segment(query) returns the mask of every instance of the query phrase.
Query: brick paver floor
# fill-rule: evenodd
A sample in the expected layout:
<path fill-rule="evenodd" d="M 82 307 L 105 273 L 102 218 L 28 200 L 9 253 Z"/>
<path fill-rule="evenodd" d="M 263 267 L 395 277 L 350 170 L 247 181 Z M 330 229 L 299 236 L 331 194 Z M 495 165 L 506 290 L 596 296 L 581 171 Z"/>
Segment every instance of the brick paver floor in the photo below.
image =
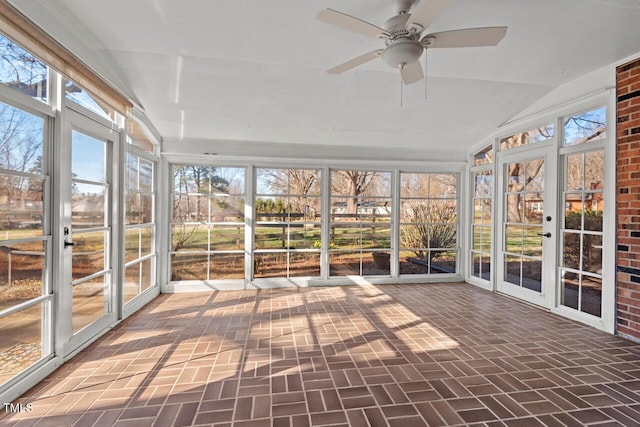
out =
<path fill-rule="evenodd" d="M 640 425 L 640 345 L 466 284 L 424 284 L 418 285 L 354 286 L 162 295 L 100 339 L 18 400 L 33 405 L 33 412 L 0 416 L 1 425 L 74 426 L 180 426 L 195 425 L 249 427 L 270 426 L 389 426 L 458 425 L 517 426 Z"/>

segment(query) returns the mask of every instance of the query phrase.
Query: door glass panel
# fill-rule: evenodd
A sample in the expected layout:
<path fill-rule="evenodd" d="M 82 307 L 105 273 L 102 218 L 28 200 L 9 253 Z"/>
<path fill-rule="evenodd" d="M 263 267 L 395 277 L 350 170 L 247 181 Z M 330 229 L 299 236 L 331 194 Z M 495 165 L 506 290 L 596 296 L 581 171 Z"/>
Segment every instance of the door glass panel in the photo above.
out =
<path fill-rule="evenodd" d="M 542 243 L 543 245 L 542 227 L 537 227 L 527 226 L 523 228 L 523 242 L 522 253 L 527 256 L 534 257 L 542 257 Z"/>
<path fill-rule="evenodd" d="M 564 306 L 576 309 L 578 308 L 578 300 L 580 284 L 579 279 L 579 274 L 571 272 L 563 272 L 562 282 L 561 297 L 561 302 Z"/>
<path fill-rule="evenodd" d="M 112 290 L 109 255 L 111 234 L 108 202 L 111 198 L 108 174 L 109 143 L 106 139 L 101 140 L 77 130 L 71 130 L 71 208 L 70 229 L 65 241 L 74 243 L 64 252 L 71 255 L 70 276 L 73 287 L 71 313 L 73 335 L 85 329 L 111 312 L 110 301 Z M 133 245 L 129 250 L 136 250 L 138 245 Z"/>
<path fill-rule="evenodd" d="M 506 282 L 519 286 L 520 286 L 521 282 L 521 257 L 511 256 L 506 256 L 505 259 L 505 266 L 504 264 L 505 272 L 504 276 Z"/>
<path fill-rule="evenodd" d="M 72 130 L 72 176 L 78 179 L 96 182 L 105 183 L 106 175 L 106 145 L 104 141 L 97 139 L 78 131 Z"/>
<path fill-rule="evenodd" d="M 575 269 L 579 269 L 579 265 L 580 241 L 580 234 L 573 232 L 563 232 L 563 266 L 567 268 Z"/>
<path fill-rule="evenodd" d="M 522 286 L 526 288 L 537 292 L 541 292 L 542 288 L 542 261 L 540 260 L 530 259 L 524 258 L 522 268 Z"/>
<path fill-rule="evenodd" d="M 72 321 L 72 328 L 74 334 L 99 319 L 107 313 L 105 286 L 106 287 L 108 283 L 109 275 L 104 275 L 73 286 Z"/>
<path fill-rule="evenodd" d="M 537 292 L 542 292 L 543 237 L 544 191 L 545 167 L 544 158 L 504 164 L 507 183 L 504 196 L 503 251 L 503 278 L 506 283 Z"/>
<path fill-rule="evenodd" d="M 74 233 L 73 238 L 74 246 L 69 249 L 72 250 L 72 280 L 78 280 L 102 271 L 106 270 L 106 255 L 105 251 L 107 235 L 107 231 L 97 231 L 91 232 Z"/>
<path fill-rule="evenodd" d="M 602 235 L 597 235 L 585 234 L 583 237 L 583 271 L 600 274 L 602 274 Z"/>
<path fill-rule="evenodd" d="M 583 275 L 582 279 L 581 294 L 581 311 L 598 317 L 601 317 L 602 295 L 602 278 L 600 277 Z"/>
<path fill-rule="evenodd" d="M 84 228 L 104 227 L 106 218 L 105 213 L 106 212 L 107 188 L 103 185 L 96 185 L 83 183 L 79 183 L 74 181 L 72 189 L 72 226 L 77 229 Z"/>

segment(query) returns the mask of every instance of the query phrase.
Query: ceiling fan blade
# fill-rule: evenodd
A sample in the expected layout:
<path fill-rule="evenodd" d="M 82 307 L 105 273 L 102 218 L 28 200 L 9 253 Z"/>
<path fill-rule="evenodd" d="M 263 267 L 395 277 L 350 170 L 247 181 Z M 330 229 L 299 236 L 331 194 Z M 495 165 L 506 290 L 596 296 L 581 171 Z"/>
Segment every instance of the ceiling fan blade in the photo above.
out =
<path fill-rule="evenodd" d="M 504 26 L 500 27 L 488 27 L 464 29 L 440 32 L 426 35 L 422 39 L 423 44 L 427 43 L 428 48 L 447 48 L 470 47 L 495 46 L 505 37 L 508 27 Z"/>
<path fill-rule="evenodd" d="M 415 24 L 419 25 L 421 31 L 431 25 L 431 23 L 435 21 L 454 0 L 421 0 L 412 13 L 405 26 L 407 30 L 413 28 Z"/>
<path fill-rule="evenodd" d="M 344 29 L 359 33 L 373 38 L 382 37 L 384 38 L 389 37 L 389 33 L 385 30 L 372 24 L 354 17 L 332 9 L 324 9 L 319 12 L 316 17 L 320 21 L 340 27 Z"/>
<path fill-rule="evenodd" d="M 419 81 L 423 79 L 424 75 L 422 67 L 418 61 L 408 64 L 400 68 L 402 79 L 405 85 L 408 85 Z"/>
<path fill-rule="evenodd" d="M 384 49 L 377 49 L 349 60 L 328 70 L 327 73 L 332 74 L 340 74 L 372 60 L 380 56 L 383 50 Z"/>

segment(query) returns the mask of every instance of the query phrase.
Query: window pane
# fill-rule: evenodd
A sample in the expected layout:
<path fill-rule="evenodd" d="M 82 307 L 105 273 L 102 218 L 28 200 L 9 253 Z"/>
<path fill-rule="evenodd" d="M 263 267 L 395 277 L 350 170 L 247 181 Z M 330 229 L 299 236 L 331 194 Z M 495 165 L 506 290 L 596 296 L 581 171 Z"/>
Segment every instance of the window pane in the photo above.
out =
<path fill-rule="evenodd" d="M 231 279 L 241 279 L 245 277 L 245 259 L 244 254 L 232 254 L 219 253 L 210 255 L 210 280 Z"/>
<path fill-rule="evenodd" d="M 209 221 L 214 222 L 244 222 L 244 216 L 245 202 L 244 197 L 238 196 L 230 196 L 228 197 L 214 197 L 209 199 L 211 214 Z"/>
<path fill-rule="evenodd" d="M 286 252 L 280 252 L 276 253 L 258 253 L 254 255 L 254 269 L 253 274 L 254 278 L 285 277 L 287 277 L 288 255 Z"/>
<path fill-rule="evenodd" d="M 429 222 L 430 219 L 429 214 L 429 199 L 409 199 L 400 201 L 400 222 L 421 223 Z"/>
<path fill-rule="evenodd" d="M 37 178 L 29 178 L 4 174 L 0 174 L 0 239 L 14 239 L 41 236 L 43 228 L 42 220 L 44 215 L 44 180 Z"/>
<path fill-rule="evenodd" d="M 429 264 L 428 251 L 416 251 L 418 252 L 400 251 L 400 261 L 399 272 L 401 275 L 414 274 L 429 274 Z"/>
<path fill-rule="evenodd" d="M 474 166 L 478 166 L 492 163 L 493 153 L 493 146 L 491 145 L 478 152 L 474 155 Z"/>
<path fill-rule="evenodd" d="M 378 251 L 374 252 L 364 252 L 362 255 L 362 275 L 382 275 L 386 276 L 390 275 L 390 253 L 386 252 L 381 252 Z"/>
<path fill-rule="evenodd" d="M 430 251 L 429 255 L 430 257 L 430 274 L 440 274 L 455 273 L 456 263 L 456 252 L 448 251 Z"/>
<path fill-rule="evenodd" d="M 204 254 L 190 253 L 179 253 L 171 255 L 171 281 L 192 280 L 207 280 L 208 259 L 208 255 Z"/>
<path fill-rule="evenodd" d="M 42 342 L 44 302 L 4 317 L 0 319 L 0 353 L 0 386 L 45 356 Z"/>
<path fill-rule="evenodd" d="M 47 79 L 48 73 L 47 66 L 28 52 L 17 45 L 5 37 L 0 34 L 0 84 L 10 87 L 36 99 L 47 102 Z"/>
<path fill-rule="evenodd" d="M 363 224 L 363 227 L 361 228 L 362 238 L 361 244 L 363 248 L 391 248 L 391 229 L 388 225 L 384 227 L 377 226 L 375 227 L 370 224 Z"/>
<path fill-rule="evenodd" d="M 171 251 L 204 251 L 208 250 L 208 227 L 203 225 L 194 225 L 174 224 L 172 227 L 172 242 Z"/>
<path fill-rule="evenodd" d="M 601 108 L 569 117 L 564 119 L 564 145 L 574 145 L 583 144 L 592 141 L 601 139 L 606 137 L 606 107 Z"/>
<path fill-rule="evenodd" d="M 44 273 L 45 245 L 43 242 L 29 242 L 31 243 L 13 244 L 10 246 L 0 246 L 0 311 L 29 300 L 43 295 L 43 289 L 44 283 L 43 279 Z"/>
<path fill-rule="evenodd" d="M 127 143 L 148 152 L 154 152 L 154 146 L 151 140 L 147 136 L 140 125 L 133 119 L 129 119 L 126 123 L 127 131 Z"/>
<path fill-rule="evenodd" d="M 219 225 L 217 224 L 211 227 L 211 251 L 234 250 L 240 250 L 244 249 L 244 225 Z"/>
<path fill-rule="evenodd" d="M 141 293 L 154 285 L 155 279 L 154 274 L 155 258 L 151 258 L 141 262 Z"/>
<path fill-rule="evenodd" d="M 391 197 L 391 174 L 386 172 L 349 170 L 332 171 L 331 175 L 332 195 L 352 196 L 354 197 L 361 196 Z"/>
<path fill-rule="evenodd" d="M 401 173 L 401 197 L 410 197 L 425 198 L 429 197 L 429 174 L 413 173 Z"/>
<path fill-rule="evenodd" d="M 329 255 L 330 269 L 330 276 L 348 276 L 353 275 L 357 276 L 361 275 L 361 252 L 346 252 L 342 253 L 334 252 Z"/>
<path fill-rule="evenodd" d="M 310 249 L 317 248 L 321 240 L 321 228 L 320 224 L 292 224 L 290 229 L 289 242 L 291 249 Z"/>
<path fill-rule="evenodd" d="M 140 256 L 140 228 L 130 228 L 125 230 L 125 262 L 129 262 L 139 258 Z"/>
<path fill-rule="evenodd" d="M 43 153 L 44 123 L 43 119 L 9 105 L 0 102 L 0 154 L 0 168 L 9 170 L 39 174 L 43 173 L 42 157 Z"/>
<path fill-rule="evenodd" d="M 492 171 L 484 171 L 482 172 L 475 172 L 475 197 L 480 198 L 492 198 Z"/>
<path fill-rule="evenodd" d="M 209 166 L 187 165 L 173 165 L 174 181 L 174 193 L 207 194 L 219 196 L 244 194 L 244 168 L 213 167 Z"/>
<path fill-rule="evenodd" d="M 566 156 L 566 189 L 569 191 L 580 190 L 584 189 L 584 155 L 583 153 Z"/>
<path fill-rule="evenodd" d="M 359 223 L 350 224 L 335 223 L 331 225 L 330 234 L 330 240 L 332 244 L 334 244 L 336 249 L 353 249 L 360 248 L 362 236 Z"/>
<path fill-rule="evenodd" d="M 289 255 L 289 261 L 290 265 L 289 270 L 289 277 L 320 277 L 320 253 L 296 252 L 291 252 Z"/>
<path fill-rule="evenodd" d="M 537 128 L 531 129 L 527 131 L 518 133 L 500 140 L 500 150 L 502 151 L 550 139 L 554 136 L 554 124 L 549 124 Z"/>
<path fill-rule="evenodd" d="M 153 174 L 154 170 L 153 166 L 153 162 L 140 158 L 139 183 L 139 191 L 149 193 L 153 191 Z"/>
<path fill-rule="evenodd" d="M 66 99 L 74 102 L 95 113 L 99 116 L 108 120 L 114 121 L 114 112 L 115 110 L 108 105 L 92 95 L 76 84 L 70 81 L 68 81 L 65 86 L 65 95 Z"/>

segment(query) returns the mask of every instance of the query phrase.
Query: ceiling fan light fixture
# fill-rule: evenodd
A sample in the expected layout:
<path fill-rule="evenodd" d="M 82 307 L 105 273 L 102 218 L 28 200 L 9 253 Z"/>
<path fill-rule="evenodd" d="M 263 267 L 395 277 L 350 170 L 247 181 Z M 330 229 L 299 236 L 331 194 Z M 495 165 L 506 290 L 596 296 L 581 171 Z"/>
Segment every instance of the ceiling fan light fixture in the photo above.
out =
<path fill-rule="evenodd" d="M 418 61 L 424 49 L 421 43 L 417 41 L 409 39 L 400 39 L 385 48 L 381 55 L 382 59 L 392 68 L 398 68 L 402 64 L 411 64 Z"/>

